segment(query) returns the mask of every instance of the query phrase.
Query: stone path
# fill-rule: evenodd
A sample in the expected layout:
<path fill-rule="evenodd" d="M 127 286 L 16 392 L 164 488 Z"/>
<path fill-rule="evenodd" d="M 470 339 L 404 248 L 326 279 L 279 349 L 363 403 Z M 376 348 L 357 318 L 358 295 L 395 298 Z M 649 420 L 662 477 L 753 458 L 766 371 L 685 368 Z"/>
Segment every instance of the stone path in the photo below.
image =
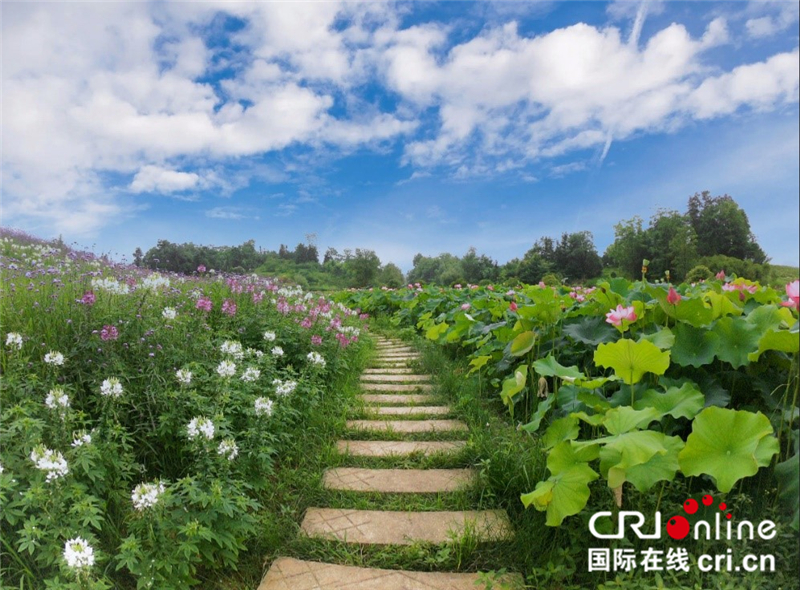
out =
<path fill-rule="evenodd" d="M 348 544 L 394 546 L 420 543 L 445 544 L 464 534 L 475 536 L 480 542 L 489 543 L 511 538 L 514 534 L 507 515 L 503 510 L 429 511 L 424 512 L 345 509 L 314 507 L 308 509 L 301 525 L 300 535 Z M 399 342 L 377 338 L 378 355 L 373 364 L 361 377 L 363 413 L 374 419 L 350 420 L 345 424 L 352 433 L 389 433 L 397 435 L 410 434 L 418 438 L 445 432 L 466 435 L 468 426 L 459 420 L 438 418 L 451 413 L 450 406 L 437 405 L 430 376 L 416 373 L 413 366 L 420 357 L 413 348 Z M 479 581 L 479 574 L 390 570 L 346 566 L 280 557 L 273 563 L 257 590 L 473 590 Z M 325 472 L 322 485 L 327 489 L 360 493 L 443 494 L 462 492 L 474 483 L 477 474 L 471 469 L 373 469 L 354 467 L 338 467 Z M 336 445 L 338 452 L 349 457 L 397 457 L 459 453 L 465 446 L 465 440 L 339 440 Z M 522 580 L 519 575 L 508 575 L 502 582 L 521 586 Z M 395 417 L 416 417 L 404 420 Z"/>

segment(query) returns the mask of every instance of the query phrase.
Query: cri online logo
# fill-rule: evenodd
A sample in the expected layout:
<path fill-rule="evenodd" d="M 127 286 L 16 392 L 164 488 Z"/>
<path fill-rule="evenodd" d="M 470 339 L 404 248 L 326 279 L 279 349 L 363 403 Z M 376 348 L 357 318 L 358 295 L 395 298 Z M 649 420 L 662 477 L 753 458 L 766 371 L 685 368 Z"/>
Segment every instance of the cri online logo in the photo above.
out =
<path fill-rule="evenodd" d="M 690 525 L 688 521 L 684 516 L 676 515 L 669 519 L 666 526 L 666 531 L 669 536 L 676 540 L 680 540 L 686 537 L 690 532 Z M 683 509 L 687 514 L 692 515 L 698 511 L 699 506 L 696 500 L 689 498 L 683 504 Z M 707 507 L 713 505 L 713 497 L 707 494 L 702 497 L 702 504 Z M 724 512 L 727 508 L 726 503 L 722 502 L 719 505 L 719 510 Z M 728 512 L 724 515 L 729 521 L 732 517 L 732 514 Z"/>
<path fill-rule="evenodd" d="M 667 521 L 665 529 L 668 536 L 676 540 L 681 540 L 687 537 L 694 528 L 693 538 L 697 540 L 703 537 L 707 540 L 736 539 L 753 539 L 756 534 L 763 540 L 773 539 L 777 535 L 776 525 L 773 521 L 765 520 L 757 524 L 745 520 L 739 521 L 734 529 L 731 515 L 725 502 L 720 502 L 711 521 L 699 518 L 692 527 L 684 515 L 671 516 Z M 662 521 L 660 512 L 656 511 L 653 533 L 643 531 L 647 519 L 644 514 L 638 511 L 621 511 L 617 513 L 617 533 L 602 533 L 597 530 L 597 521 L 602 518 L 614 517 L 611 511 L 596 512 L 589 520 L 589 530 L 596 539 L 621 539 L 625 537 L 626 528 L 630 528 L 639 539 L 662 539 Z M 688 515 L 695 515 L 699 509 L 699 502 L 690 498 L 683 503 L 683 510 Z M 714 502 L 713 496 L 707 494 L 702 497 L 701 502 L 705 507 L 710 508 Z"/>

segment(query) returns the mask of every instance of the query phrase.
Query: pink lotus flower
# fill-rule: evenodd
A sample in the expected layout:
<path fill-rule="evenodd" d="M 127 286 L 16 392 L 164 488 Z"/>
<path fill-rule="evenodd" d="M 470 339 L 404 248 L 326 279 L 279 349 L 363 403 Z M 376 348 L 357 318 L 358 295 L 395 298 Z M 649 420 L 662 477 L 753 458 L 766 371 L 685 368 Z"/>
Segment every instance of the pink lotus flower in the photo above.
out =
<path fill-rule="evenodd" d="M 509 306 L 510 311 L 515 312 L 517 311 L 518 307 L 516 303 L 512 301 Z"/>
<path fill-rule="evenodd" d="M 633 306 L 627 307 L 623 307 L 622 305 L 618 305 L 615 311 L 613 308 L 609 313 L 606 314 L 606 321 L 611 324 L 618 327 L 622 325 L 623 319 L 632 322 L 636 321 L 637 317 Z"/>
<path fill-rule="evenodd" d="M 460 306 L 462 310 L 464 310 L 465 311 L 470 309 L 471 305 L 469 303 L 465 303 Z"/>
<path fill-rule="evenodd" d="M 204 311 L 209 312 L 212 310 L 213 304 L 210 298 L 206 297 L 202 297 L 198 299 L 196 304 L 196 308 Z"/>
<path fill-rule="evenodd" d="M 670 286 L 667 298 L 668 303 L 675 305 L 680 302 L 682 298 L 680 294 L 673 288 L 675 287 Z"/>
<path fill-rule="evenodd" d="M 488 290 L 493 291 L 494 291 L 494 287 L 492 285 L 488 285 L 487 288 Z"/>
<path fill-rule="evenodd" d="M 546 284 L 542 281 L 541 280 L 538 284 L 539 287 L 541 288 L 545 288 L 546 286 Z"/>
<path fill-rule="evenodd" d="M 793 307 L 800 312 L 800 280 L 796 280 L 791 283 L 788 283 L 785 287 L 786 293 L 789 301 L 782 302 L 781 306 L 788 307 Z"/>
<path fill-rule="evenodd" d="M 407 286 L 408 289 L 413 289 L 414 287 L 414 285 L 410 283 Z"/>
<path fill-rule="evenodd" d="M 462 287 L 462 285 L 460 284 L 455 284 L 454 287 L 454 289 L 461 289 Z"/>
<path fill-rule="evenodd" d="M 726 276 L 724 270 L 720 270 L 716 275 L 716 279 L 720 280 L 724 280 Z"/>

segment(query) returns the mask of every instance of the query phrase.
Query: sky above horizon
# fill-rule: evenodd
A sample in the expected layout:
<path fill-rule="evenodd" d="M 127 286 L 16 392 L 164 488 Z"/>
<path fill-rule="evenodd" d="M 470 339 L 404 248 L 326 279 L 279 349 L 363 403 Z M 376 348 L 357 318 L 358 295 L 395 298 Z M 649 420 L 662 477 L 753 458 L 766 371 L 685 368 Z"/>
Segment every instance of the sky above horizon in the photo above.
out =
<path fill-rule="evenodd" d="M 795 0 L 734 2 L 340 2 L 267 3 L 214 1 L 196 2 L 2 2 L 2 224 L 129 258 L 137 246 L 146 251 L 159 240 L 231 246 L 253 238 L 259 247 L 276 251 L 281 242 L 292 247 L 314 233 L 319 249 L 368 248 L 407 271 L 415 254 L 464 253 L 471 246 L 503 263 L 524 253 L 541 236 L 589 230 L 601 255 L 614 238 L 614 224 L 637 215 L 646 220 L 660 208 L 685 210 L 688 197 L 699 191 L 730 195 L 747 211 L 754 234 L 774 263 L 798 265 L 800 222 L 798 4 Z"/>

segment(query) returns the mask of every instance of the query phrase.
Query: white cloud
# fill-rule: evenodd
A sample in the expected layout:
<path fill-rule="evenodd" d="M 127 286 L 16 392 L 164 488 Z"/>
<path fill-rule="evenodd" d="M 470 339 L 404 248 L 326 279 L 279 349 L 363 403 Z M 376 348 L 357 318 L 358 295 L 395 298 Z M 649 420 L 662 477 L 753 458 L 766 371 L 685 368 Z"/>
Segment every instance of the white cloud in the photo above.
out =
<path fill-rule="evenodd" d="M 769 37 L 788 29 L 797 23 L 800 18 L 800 3 L 793 1 L 767 1 L 759 0 L 750 2 L 748 8 L 749 12 L 763 15 L 750 18 L 745 23 L 746 34 L 751 38 L 758 39 Z"/>
<path fill-rule="evenodd" d="M 318 155 L 349 153 L 362 148 L 377 150 L 400 137 L 407 137 L 403 161 L 416 167 L 410 179 L 419 178 L 434 166 L 446 166 L 456 178 L 522 170 L 532 162 L 592 149 L 644 133 L 675 129 L 689 120 L 723 116 L 744 108 L 764 110 L 797 101 L 797 50 L 723 72 L 707 61 L 708 49 L 729 41 L 725 20 L 713 20 L 700 37 L 692 37 L 682 24 L 672 24 L 640 40 L 644 15 L 663 11 L 663 2 L 650 2 L 645 6 L 613 3 L 608 14 L 630 23 L 632 31 L 579 23 L 534 36 L 522 35 L 516 23 L 498 14 L 476 36 L 453 44 L 458 25 L 432 22 L 401 28 L 403 13 L 414 8 L 386 3 L 322 3 L 309 10 L 307 4 L 214 1 L 191 3 L 6 3 L 3 7 L 2 194 L 4 215 L 10 222 L 27 219 L 62 232 L 87 233 L 136 212 L 130 192 L 176 193 L 213 187 L 226 197 L 255 179 L 282 182 L 328 160 Z M 796 10 L 761 2 L 747 13 L 750 34 L 783 30 L 796 20 Z M 245 26 L 231 37 L 236 50 L 206 44 L 204 36 L 226 34 L 215 18 L 220 11 L 237 16 Z M 262 170 L 248 159 L 295 146 L 309 148 L 294 161 L 287 157 L 280 170 Z M 210 72 L 225 72 L 218 84 L 203 82 Z M 374 98 L 380 84 L 391 100 L 383 102 Z M 129 188 L 107 179 L 133 176 Z M 297 205 L 284 204 L 277 214 L 291 215 Z"/>
<path fill-rule="evenodd" d="M 254 219 L 259 219 L 259 217 L 248 215 L 246 209 L 238 207 L 215 207 L 205 211 L 205 216 L 213 219 L 234 220 L 239 220 L 251 218 Z"/>
<path fill-rule="evenodd" d="M 800 76 L 800 55 L 796 49 L 790 53 L 782 53 L 774 56 L 763 62 L 740 66 L 728 73 L 704 80 L 701 85 L 689 95 L 686 103 L 691 113 L 699 119 L 709 118 L 731 113 L 744 105 L 757 109 L 770 109 L 779 104 L 798 101 L 798 84 Z"/>
<path fill-rule="evenodd" d="M 138 193 L 141 192 L 151 192 L 166 193 L 186 190 L 196 187 L 200 179 L 199 174 L 193 173 L 181 172 L 152 165 L 148 165 L 141 168 L 132 181 L 130 187 L 131 191 Z"/>

